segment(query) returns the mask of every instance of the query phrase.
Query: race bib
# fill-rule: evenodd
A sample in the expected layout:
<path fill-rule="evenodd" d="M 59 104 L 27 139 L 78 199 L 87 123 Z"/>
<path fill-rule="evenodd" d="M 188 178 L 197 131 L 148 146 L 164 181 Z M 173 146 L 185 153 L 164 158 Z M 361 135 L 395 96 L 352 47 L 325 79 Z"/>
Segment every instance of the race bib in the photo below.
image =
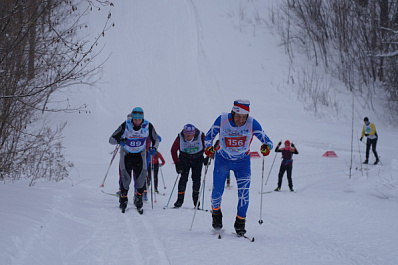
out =
<path fill-rule="evenodd" d="M 239 147 L 243 147 L 245 145 L 247 138 L 246 136 L 237 136 L 235 137 L 227 136 L 223 139 L 225 139 L 225 144 L 227 148 L 231 147 L 234 148 Z"/>

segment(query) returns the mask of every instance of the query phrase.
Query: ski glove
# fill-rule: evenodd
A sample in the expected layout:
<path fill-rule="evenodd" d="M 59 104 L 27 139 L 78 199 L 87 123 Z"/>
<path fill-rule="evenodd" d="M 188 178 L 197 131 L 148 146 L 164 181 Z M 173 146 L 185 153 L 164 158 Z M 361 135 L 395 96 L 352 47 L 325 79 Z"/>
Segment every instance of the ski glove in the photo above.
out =
<path fill-rule="evenodd" d="M 362 141 L 363 137 L 362 138 L 361 136 L 360 141 Z"/>
<path fill-rule="evenodd" d="M 281 141 L 280 141 L 277 146 L 279 146 L 283 143 Z"/>
<path fill-rule="evenodd" d="M 213 158 L 214 158 L 215 151 L 213 147 L 214 146 L 210 146 L 205 149 L 205 153 L 208 157 Z"/>
<path fill-rule="evenodd" d="M 206 167 L 209 163 L 210 158 L 207 156 L 205 157 L 203 162 Z"/>
<path fill-rule="evenodd" d="M 366 137 L 370 135 L 369 134 L 365 134 Z"/>
<path fill-rule="evenodd" d="M 295 148 L 293 147 L 295 147 L 293 143 L 291 143 L 291 147 Z"/>
<path fill-rule="evenodd" d="M 157 152 L 156 148 L 154 147 L 150 147 L 149 150 L 149 154 L 152 156 L 156 154 Z"/>
<path fill-rule="evenodd" d="M 270 152 L 270 149 L 268 145 L 266 144 L 264 144 L 262 145 L 260 150 L 263 156 L 268 156 Z"/>
<path fill-rule="evenodd" d="M 181 174 L 182 172 L 182 168 L 180 162 L 177 162 L 175 165 L 177 174 Z"/>
<path fill-rule="evenodd" d="M 127 140 L 125 138 L 121 138 L 119 142 L 120 145 L 123 146 L 127 143 Z"/>

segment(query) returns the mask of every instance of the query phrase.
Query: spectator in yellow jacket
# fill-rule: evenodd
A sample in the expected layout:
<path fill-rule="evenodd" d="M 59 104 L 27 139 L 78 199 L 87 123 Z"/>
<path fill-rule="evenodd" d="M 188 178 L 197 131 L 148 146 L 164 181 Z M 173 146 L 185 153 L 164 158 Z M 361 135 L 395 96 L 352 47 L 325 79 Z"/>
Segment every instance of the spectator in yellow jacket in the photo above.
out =
<path fill-rule="evenodd" d="M 372 150 L 376 159 L 374 163 L 375 165 L 379 163 L 379 158 L 376 150 L 376 146 L 378 138 L 378 137 L 374 123 L 370 123 L 368 117 L 364 117 L 364 124 L 360 140 L 361 142 L 364 136 L 368 137 L 367 138 L 366 147 L 366 158 L 364 162 L 362 163 L 367 164 L 368 164 L 369 155 L 370 147 L 372 147 Z"/>

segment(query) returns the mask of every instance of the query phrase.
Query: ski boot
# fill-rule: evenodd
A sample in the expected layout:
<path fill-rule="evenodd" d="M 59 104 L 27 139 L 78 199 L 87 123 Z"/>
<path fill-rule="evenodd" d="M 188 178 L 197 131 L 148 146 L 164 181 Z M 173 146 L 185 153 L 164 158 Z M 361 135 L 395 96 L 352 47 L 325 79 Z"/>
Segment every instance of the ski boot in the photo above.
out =
<path fill-rule="evenodd" d="M 294 191 L 293 187 L 291 187 L 289 188 L 291 192 L 295 192 Z"/>
<path fill-rule="evenodd" d="M 367 159 L 362 163 L 364 164 L 368 164 L 368 159 Z"/>
<path fill-rule="evenodd" d="M 141 214 L 143 213 L 143 208 L 142 210 L 143 204 L 143 195 L 138 193 L 139 192 L 137 192 L 134 197 L 134 204 L 136 207 L 138 212 Z"/>
<path fill-rule="evenodd" d="M 378 157 L 374 163 L 374 165 L 377 165 L 379 162 L 379 160 Z"/>
<path fill-rule="evenodd" d="M 278 187 L 273 191 L 280 191 L 281 189 L 282 188 Z"/>
<path fill-rule="evenodd" d="M 127 207 L 128 203 L 128 199 L 127 194 L 125 195 L 120 194 L 119 199 L 119 208 L 121 209 L 122 213 L 125 213 L 125 211 Z"/>
<path fill-rule="evenodd" d="M 244 236 L 245 232 L 246 234 L 245 225 L 245 221 L 247 221 L 243 218 L 236 217 L 236 220 L 234 226 L 236 233 L 239 236 Z"/>
<path fill-rule="evenodd" d="M 218 210 L 212 211 L 212 226 L 215 230 L 219 230 L 223 227 L 222 220 L 223 215 L 222 214 L 221 210 L 220 209 Z"/>
<path fill-rule="evenodd" d="M 174 207 L 177 208 L 181 207 L 184 201 L 184 198 L 178 197 L 177 201 L 174 203 Z"/>

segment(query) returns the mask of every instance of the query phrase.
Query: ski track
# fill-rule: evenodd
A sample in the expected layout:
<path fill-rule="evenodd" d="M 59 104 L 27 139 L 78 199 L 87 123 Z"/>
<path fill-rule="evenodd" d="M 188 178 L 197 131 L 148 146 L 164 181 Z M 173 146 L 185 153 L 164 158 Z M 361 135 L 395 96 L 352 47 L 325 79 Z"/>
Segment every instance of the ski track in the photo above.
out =
<path fill-rule="evenodd" d="M 136 264 L 171 264 L 166 252 L 166 250 L 164 246 L 164 242 L 154 233 L 155 229 L 152 225 L 150 220 L 145 216 L 148 209 L 144 207 L 144 214 L 140 216 L 133 205 L 128 212 L 126 212 L 124 220 L 127 227 L 130 235 L 132 248 L 136 254 L 140 257 Z"/>

